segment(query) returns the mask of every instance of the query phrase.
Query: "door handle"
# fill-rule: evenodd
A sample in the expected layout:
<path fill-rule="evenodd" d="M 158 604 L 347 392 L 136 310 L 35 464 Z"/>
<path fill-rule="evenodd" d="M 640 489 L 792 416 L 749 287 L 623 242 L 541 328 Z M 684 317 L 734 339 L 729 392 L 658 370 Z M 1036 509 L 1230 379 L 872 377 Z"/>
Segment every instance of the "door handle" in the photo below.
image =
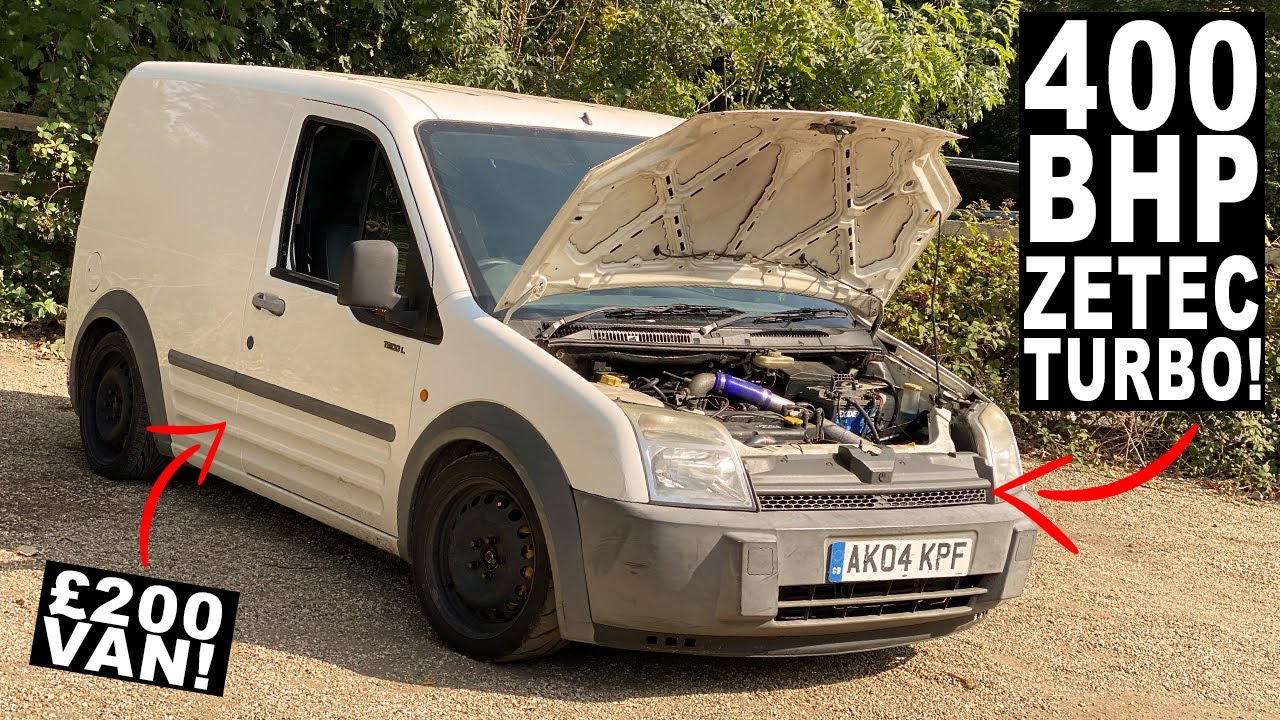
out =
<path fill-rule="evenodd" d="M 284 299 L 268 293 L 258 292 L 252 298 L 252 303 L 255 308 L 264 310 L 276 316 L 280 316 L 284 314 L 286 307 Z"/>

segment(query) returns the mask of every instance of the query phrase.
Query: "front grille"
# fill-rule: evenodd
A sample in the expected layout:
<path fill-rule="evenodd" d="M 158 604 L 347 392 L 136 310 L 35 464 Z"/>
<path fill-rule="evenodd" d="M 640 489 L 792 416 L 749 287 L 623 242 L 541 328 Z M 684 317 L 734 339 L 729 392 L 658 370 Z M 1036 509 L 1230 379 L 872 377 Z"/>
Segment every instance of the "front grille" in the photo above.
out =
<path fill-rule="evenodd" d="M 805 510 L 890 509 L 900 509 L 986 503 L 987 491 L 981 488 L 965 489 L 887 493 L 873 494 L 868 493 L 790 494 L 759 494 L 758 498 L 761 509 L 767 511 Z"/>
<path fill-rule="evenodd" d="M 778 596 L 779 602 L 775 621 L 799 621 L 897 615 L 970 606 L 974 598 L 987 592 L 980 584 L 986 576 L 973 575 L 964 577 L 918 579 L 780 586 Z"/>
<path fill-rule="evenodd" d="M 691 331 L 662 331 L 631 329 L 598 329 L 593 331 L 593 338 L 600 341 L 654 344 L 678 344 L 691 342 Z"/>

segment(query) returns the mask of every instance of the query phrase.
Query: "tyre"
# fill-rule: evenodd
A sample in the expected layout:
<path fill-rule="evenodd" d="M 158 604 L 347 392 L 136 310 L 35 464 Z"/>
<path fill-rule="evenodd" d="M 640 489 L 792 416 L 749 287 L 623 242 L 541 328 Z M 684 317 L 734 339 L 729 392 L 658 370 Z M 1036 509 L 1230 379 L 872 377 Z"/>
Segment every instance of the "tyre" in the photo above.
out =
<path fill-rule="evenodd" d="M 165 461 L 147 428 L 150 423 L 148 408 L 139 370 L 131 346 L 123 332 L 115 331 L 104 336 L 89 350 L 77 380 L 79 417 L 82 443 L 89 466 L 98 475 L 117 480 L 141 479 L 155 480 L 164 465 Z"/>
<path fill-rule="evenodd" d="M 539 658 L 566 645 L 559 632 L 546 538 L 523 482 L 499 455 L 487 452 L 469 455 L 452 462 L 431 479 L 415 507 L 411 551 L 415 586 L 428 620 L 447 645 L 470 657 L 483 661 L 507 662 Z"/>

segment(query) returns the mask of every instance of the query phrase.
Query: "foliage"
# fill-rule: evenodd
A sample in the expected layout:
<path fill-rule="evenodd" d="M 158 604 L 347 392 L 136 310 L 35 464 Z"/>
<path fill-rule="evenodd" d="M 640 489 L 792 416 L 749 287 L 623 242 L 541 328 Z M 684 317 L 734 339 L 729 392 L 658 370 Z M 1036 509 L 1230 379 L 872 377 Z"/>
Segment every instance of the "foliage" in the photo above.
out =
<path fill-rule="evenodd" d="M 1001 104 L 1009 84 L 1018 1 L 738 0 L 109 0 L 30 0 L 0 7 L 0 109 L 51 117 L 37 135 L 0 130 L 0 172 L 19 172 L 23 192 L 0 196 L 0 327 L 52 323 L 61 312 L 83 191 L 112 98 L 124 74 L 142 60 L 182 60 L 269 65 L 418 78 L 606 103 L 679 115 L 743 107 L 845 109 L 962 130 Z M 1017 408 L 1017 246 L 1007 236 L 980 234 L 944 243 L 938 300 L 944 361 L 1005 404 Z M 1277 332 L 1268 337 L 1270 411 L 1264 414 L 1208 416 L 1182 467 L 1201 474 L 1231 474 L 1265 494 L 1275 492 L 1279 453 Z M 1120 427 L 1105 427 L 1106 418 L 1012 413 L 1026 444 L 1051 449 L 1108 450 L 1139 458 L 1179 435 L 1189 418 L 1170 414 L 1145 419 L 1107 413 Z M 931 253 L 912 274 L 889 309 L 892 330 L 923 348 L 931 347 L 927 309 Z M 1266 59 L 1268 146 L 1264 168 L 1280 167 L 1280 12 L 1270 14 Z M 1017 121 L 1006 104 L 1001 118 L 987 126 L 986 148 L 1010 148 Z M 1034 9 L 1109 9 L 1116 3 L 1097 0 L 1027 0 Z M 1268 278 L 1269 328 L 1280 327 L 1275 274 Z M 1280 177 L 1270 173 L 1266 203 L 1272 217 L 1280 205 Z M 1128 9 L 1170 9 L 1164 0 L 1119 0 Z M 1179 9 L 1198 9 L 1204 0 L 1173 0 Z M 1269 2 L 1234 2 L 1243 10 Z"/>
<path fill-rule="evenodd" d="M 1280 238 L 1280 175 L 1272 169 L 1280 167 L 1280 10 L 1274 0 L 1100 0 L 1023 0 L 1022 9 L 1028 11 L 1091 12 L 1123 11 L 1132 12 L 1265 12 L 1265 34 L 1263 46 L 1264 88 L 1264 132 L 1266 139 L 1262 167 L 1267 170 L 1264 179 L 1264 220 L 1269 238 Z M 977 157 L 1014 161 L 1018 160 L 1018 144 L 1009 142 L 1018 129 L 1017 73 L 1015 60 L 1005 97 L 1006 101 L 969 129 L 970 141 L 964 144 L 963 153 Z"/>
<path fill-rule="evenodd" d="M 1180 421 L 1185 429 L 1187 421 L 1200 422 L 1200 434 L 1184 456 L 1184 467 L 1192 474 L 1222 476 L 1240 488 L 1253 491 L 1265 497 L 1280 497 L 1280 331 L 1280 268 L 1269 268 L 1266 280 L 1266 326 L 1269 330 L 1264 347 L 1266 374 L 1264 381 L 1265 410 L 1252 413 L 1199 413 L 1182 420 L 1169 413 L 1164 427 L 1171 432 L 1182 432 L 1175 427 Z"/>
<path fill-rule="evenodd" d="M 10 196 L 0 195 L 0 327 L 52 322 L 58 318 L 66 282 L 67 257 L 78 220 L 77 206 L 60 193 L 75 189 L 91 167 L 85 157 L 86 145 L 93 137 L 86 134 L 77 136 L 69 123 L 56 122 L 41 126 L 20 168 L 41 167 L 40 175 L 51 183 L 36 191 Z M 29 173 L 22 178 L 28 185 L 34 181 Z"/>
<path fill-rule="evenodd" d="M 1216 477 L 1238 488 L 1266 497 L 1280 495 L 1280 331 L 1280 277 L 1274 268 L 1267 273 L 1266 290 L 1266 410 L 1254 413 L 1113 413 L 1071 416 L 1051 413 L 1015 414 L 1022 436 L 1052 451 L 1072 451 L 1085 454 L 1102 452 L 1143 462 L 1170 445 L 1193 421 L 1200 424 L 1199 434 L 1177 465 L 1190 475 Z M 1232 0 L 1223 3 L 1204 0 L 1024 0 L 1023 9 L 1039 11 L 1124 11 L 1139 12 L 1194 11 L 1267 11 L 1263 54 L 1264 84 L 1264 222 L 1271 245 L 1280 245 L 1280 176 L 1274 169 L 1280 167 L 1280 15 L 1273 0 Z M 1017 145 L 1009 140 L 1017 131 L 1016 68 L 1006 96 L 1008 101 L 970 129 L 971 142 L 965 144 L 965 153 L 994 159 L 1017 160 Z M 972 314 L 971 299 L 962 296 L 954 300 L 958 313 L 949 313 L 941 321 L 945 338 L 953 330 L 951 322 L 965 328 L 967 323 L 982 323 L 982 315 Z M 991 355 L 1010 353 L 1008 366 L 1016 374 L 1016 329 L 990 343 L 982 352 Z M 944 245 L 944 264 L 958 262 L 963 273 L 970 249 L 955 240 Z M 982 386 L 1013 406 L 1017 379 L 1006 379 Z M 970 247 L 1015 258 L 1016 248 L 987 239 L 974 242 Z M 904 297 L 928 287 L 920 269 L 904 287 Z M 943 346 L 944 358 L 956 357 L 957 348 Z M 1017 294 L 1006 297 L 1010 308 L 1017 308 Z M 944 284 L 938 295 L 944 299 L 953 287 Z M 1009 288 L 997 284 L 992 290 L 1002 296 Z M 953 299 L 939 300 L 944 307 Z"/>
<path fill-rule="evenodd" d="M 587 100 L 684 115 L 702 110 L 757 106 L 849 109 L 961 128 L 999 102 L 1008 74 L 1017 2 L 1001 3 L 989 10 L 964 10 L 959 4 L 913 7 L 870 0 L 646 0 L 379 0 L 284 2 L 277 0 L 120 0 L 102 3 L 85 0 L 33 0 L 0 9 L 0 57 L 12 60 L 0 65 L 0 109 L 51 117 L 37 141 L 14 131 L 0 132 L 0 170 L 21 173 L 23 193 L 0 196 L 0 326 L 48 322 L 65 298 L 75 228 L 93 153 L 117 86 L 127 71 L 144 60 L 184 60 L 271 65 L 420 78 Z"/>
<path fill-rule="evenodd" d="M 1018 249 L 1012 226 L 1006 219 L 987 226 L 979 225 L 974 214 L 966 214 L 964 233 L 943 238 L 925 250 L 886 308 L 885 326 L 891 333 L 927 352 L 941 351 L 946 366 L 989 395 L 1001 401 L 1010 413 L 1017 404 L 1008 400 L 1017 397 L 1019 343 L 1017 319 L 1019 312 L 1018 277 Z M 940 345 L 935 349 L 931 308 L 936 304 Z M 932 301 L 935 263 L 938 267 L 936 299 Z M 981 287 L 983 292 L 971 292 L 974 287 Z"/>
<path fill-rule="evenodd" d="M 963 9 L 959 4 L 913 7 L 870 0 L 665 0 L 497 3 L 486 0 L 464 0 L 425 19 L 430 29 L 416 36 L 415 46 L 430 62 L 419 74 L 434 80 L 558 96 L 683 115 L 703 110 L 758 106 L 856 110 L 863 113 L 963 127 L 1000 101 L 1008 74 L 1017 3 L 1001 3 L 992 11 Z"/>
<path fill-rule="evenodd" d="M 1005 223 L 979 225 L 970 217 L 965 233 L 942 238 L 921 257 L 886 309 L 886 328 L 895 335 L 927 352 L 935 351 L 930 311 L 936 251 L 940 260 L 936 296 L 941 362 L 992 397 L 1008 412 L 1025 449 L 1103 460 L 1124 460 L 1144 464 L 1172 445 L 1193 422 L 1201 425 L 1196 438 L 1179 461 L 1177 470 L 1191 476 L 1212 478 L 1240 491 L 1271 499 L 1280 495 L 1280 334 L 1273 331 L 1280 326 L 1280 271 L 1270 268 L 1266 280 L 1266 327 L 1273 329 L 1266 337 L 1266 408 L 1260 412 L 1242 413 L 1122 412 L 1020 412 L 1018 408 L 1018 245 Z"/>
<path fill-rule="evenodd" d="M 58 318 L 65 303 L 69 266 L 80 208 L 93 157 L 115 91 L 126 72 L 144 60 L 185 60 L 258 63 L 383 73 L 393 69 L 380 49 L 391 38 L 406 46 L 404 24 L 397 22 L 397 5 L 379 0 L 293 3 L 187 0 L 100 3 L 83 0 L 32 0 L 28 3 L 7 3 L 0 11 L 0 58 L 0 110 L 51 117 L 36 136 L 15 131 L 0 131 L 0 171 L 17 172 L 23 184 L 19 194 L 0 194 L 0 327 L 49 324 Z"/>

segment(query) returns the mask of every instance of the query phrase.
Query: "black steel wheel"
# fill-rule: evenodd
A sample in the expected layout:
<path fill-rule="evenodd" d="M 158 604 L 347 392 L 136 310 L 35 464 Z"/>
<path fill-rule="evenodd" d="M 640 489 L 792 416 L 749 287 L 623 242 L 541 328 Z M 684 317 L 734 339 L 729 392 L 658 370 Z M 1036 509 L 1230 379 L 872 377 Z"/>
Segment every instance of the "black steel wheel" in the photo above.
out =
<path fill-rule="evenodd" d="M 140 375 L 128 338 L 122 332 L 116 331 L 104 336 L 94 344 L 80 368 L 77 384 L 80 427 L 83 448 L 89 465 L 95 473 L 113 479 L 154 479 L 164 464 L 164 459 L 146 429 L 150 421 Z"/>
<path fill-rule="evenodd" d="M 429 621 L 447 644 L 470 657 L 490 661 L 510 661 L 537 658 L 565 645 L 559 636 L 546 540 L 526 489 L 514 471 L 495 453 L 478 453 L 456 460 L 436 474 L 415 506 L 413 556 L 415 583 Z"/>

